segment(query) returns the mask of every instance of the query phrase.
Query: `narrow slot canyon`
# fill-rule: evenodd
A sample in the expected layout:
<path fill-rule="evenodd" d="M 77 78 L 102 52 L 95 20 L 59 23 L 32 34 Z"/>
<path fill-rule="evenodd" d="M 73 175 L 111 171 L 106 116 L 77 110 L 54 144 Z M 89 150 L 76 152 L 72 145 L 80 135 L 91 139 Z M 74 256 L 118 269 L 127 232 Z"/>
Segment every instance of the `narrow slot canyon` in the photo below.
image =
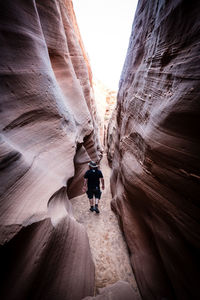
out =
<path fill-rule="evenodd" d="M 110 188 L 110 177 L 111 169 L 109 168 L 106 155 L 103 156 L 100 167 L 103 173 L 105 181 L 105 189 L 99 202 L 100 215 L 90 211 L 89 210 L 89 203 L 87 197 L 83 195 L 73 198 L 71 201 L 73 208 L 73 214 L 76 220 L 85 227 L 89 238 L 90 246 L 95 266 L 95 287 L 96 291 L 116 282 L 121 281 L 128 282 L 134 290 L 132 293 L 132 297 L 137 300 L 141 299 L 138 289 L 131 266 L 128 250 L 118 224 L 117 218 L 111 209 L 110 203 L 112 199 Z"/>
<path fill-rule="evenodd" d="M 136 11 L 132 13 L 132 27 L 117 90 L 96 77 L 82 34 L 75 8 L 85 4 L 71 0 L 8 0 L 0 2 L 0 131 L 0 300 L 193 300 L 200 299 L 199 283 L 200 273 L 199 255 L 200 251 L 199 201 L 200 197 L 200 144 L 199 131 L 200 109 L 200 18 L 200 2 L 191 0 L 157 1 L 138 0 Z M 83 192 L 85 174 L 92 160 L 104 174 L 105 186 L 99 204 L 100 213 L 89 211 L 90 205 L 87 194 Z M 102 1 L 97 4 L 106 12 L 100 28 L 107 18 L 112 26 L 108 2 Z M 92 16 L 87 6 L 89 24 L 92 34 Z M 114 16 L 123 29 L 124 19 Z M 108 43 L 104 47 L 109 60 L 110 47 Z M 107 64 L 104 73 L 106 79 L 109 72 Z M 119 28 L 113 35 L 118 35 L 121 44 Z M 97 31 L 96 35 L 100 40 L 101 32 Z M 126 13 L 119 9 L 121 16 Z M 126 0 L 124 6 L 130 5 Z"/>

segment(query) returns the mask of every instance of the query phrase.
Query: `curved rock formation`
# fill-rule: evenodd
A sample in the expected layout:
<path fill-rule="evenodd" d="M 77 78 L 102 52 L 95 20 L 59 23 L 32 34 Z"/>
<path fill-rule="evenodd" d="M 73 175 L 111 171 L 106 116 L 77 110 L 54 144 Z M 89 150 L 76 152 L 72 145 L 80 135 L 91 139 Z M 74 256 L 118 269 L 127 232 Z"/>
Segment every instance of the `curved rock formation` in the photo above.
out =
<path fill-rule="evenodd" d="M 101 149 L 98 139 L 95 102 L 92 95 L 91 72 L 77 26 L 71 0 L 63 0 L 47 1 L 37 0 L 23 1 L 19 0 L 13 1 L 9 0 L 1 2 L 0 44 L 1 107 L 0 114 L 1 123 L 0 148 L 0 197 L 0 223 L 1 265 L 0 272 L 1 276 L 0 299 L 13 299 L 79 299 L 93 294 L 94 284 L 94 267 L 90 253 L 88 239 L 84 230 L 74 219 L 71 213 L 71 206 L 68 198 L 81 193 L 80 177 L 84 171 L 89 159 L 100 160 Z"/>
<path fill-rule="evenodd" d="M 200 267 L 199 262 L 199 205 L 200 189 L 199 185 L 200 177 L 200 146 L 199 133 L 200 103 L 199 99 L 200 91 L 200 61 L 199 57 L 200 49 L 199 31 L 200 21 L 199 17 L 200 5 L 198 1 L 146 1 L 140 0 L 137 9 L 126 59 L 121 77 L 116 115 L 116 137 L 112 138 L 112 130 L 115 126 L 111 124 L 109 134 L 110 148 L 109 157 L 112 162 L 113 171 L 111 181 L 114 199 L 112 205 L 119 217 L 130 250 L 132 263 L 143 299 L 200 299 L 199 284 Z"/>

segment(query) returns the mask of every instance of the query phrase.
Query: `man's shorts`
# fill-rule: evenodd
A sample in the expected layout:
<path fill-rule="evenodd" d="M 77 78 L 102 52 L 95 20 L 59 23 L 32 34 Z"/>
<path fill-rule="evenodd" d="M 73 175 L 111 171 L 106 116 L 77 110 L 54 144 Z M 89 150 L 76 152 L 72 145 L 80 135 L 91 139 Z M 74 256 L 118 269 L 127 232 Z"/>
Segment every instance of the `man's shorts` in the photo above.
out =
<path fill-rule="evenodd" d="M 95 198 L 100 199 L 101 197 L 101 193 L 100 189 L 92 189 L 94 190 L 89 189 L 86 193 L 87 193 L 89 199 L 93 199 L 93 196 L 95 196 Z"/>

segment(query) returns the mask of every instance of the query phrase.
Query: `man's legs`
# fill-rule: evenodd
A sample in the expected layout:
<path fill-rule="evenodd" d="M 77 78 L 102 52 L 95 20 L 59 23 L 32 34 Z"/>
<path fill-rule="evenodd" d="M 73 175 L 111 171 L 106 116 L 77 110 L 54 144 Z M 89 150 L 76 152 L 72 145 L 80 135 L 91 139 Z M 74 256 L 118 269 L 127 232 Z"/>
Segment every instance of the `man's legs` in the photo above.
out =
<path fill-rule="evenodd" d="M 93 213 L 94 209 L 94 199 L 92 198 L 89 199 L 90 203 L 90 209 Z"/>
<path fill-rule="evenodd" d="M 99 213 L 98 204 L 100 200 L 101 196 L 101 192 L 99 188 L 97 191 L 96 189 L 95 196 L 95 209 L 96 213 Z"/>
<path fill-rule="evenodd" d="M 95 199 L 95 209 L 96 213 L 99 213 L 98 204 L 98 203 L 100 199 L 96 198 Z"/>
<path fill-rule="evenodd" d="M 94 192 L 92 191 L 87 191 L 88 196 L 90 203 L 90 211 L 93 211 L 91 212 L 96 211 L 94 212 L 99 213 L 98 204 L 99 201 L 101 196 L 101 192 L 102 191 L 98 190 Z M 93 196 L 95 196 L 95 200 L 94 201 Z M 94 205 L 95 203 L 95 207 Z"/>
<path fill-rule="evenodd" d="M 94 204 L 93 195 L 93 191 L 89 190 L 88 189 L 87 193 L 90 204 L 90 209 L 93 213 L 94 209 Z"/>

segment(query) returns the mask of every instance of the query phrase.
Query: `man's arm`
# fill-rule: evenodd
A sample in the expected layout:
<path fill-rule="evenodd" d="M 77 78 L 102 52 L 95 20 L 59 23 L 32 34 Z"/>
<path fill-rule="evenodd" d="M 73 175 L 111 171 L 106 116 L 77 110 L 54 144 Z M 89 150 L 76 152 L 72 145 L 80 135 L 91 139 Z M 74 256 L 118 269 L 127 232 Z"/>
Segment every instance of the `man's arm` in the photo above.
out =
<path fill-rule="evenodd" d="M 102 190 L 106 189 L 105 188 L 104 182 L 104 178 L 100 178 L 102 186 Z"/>

